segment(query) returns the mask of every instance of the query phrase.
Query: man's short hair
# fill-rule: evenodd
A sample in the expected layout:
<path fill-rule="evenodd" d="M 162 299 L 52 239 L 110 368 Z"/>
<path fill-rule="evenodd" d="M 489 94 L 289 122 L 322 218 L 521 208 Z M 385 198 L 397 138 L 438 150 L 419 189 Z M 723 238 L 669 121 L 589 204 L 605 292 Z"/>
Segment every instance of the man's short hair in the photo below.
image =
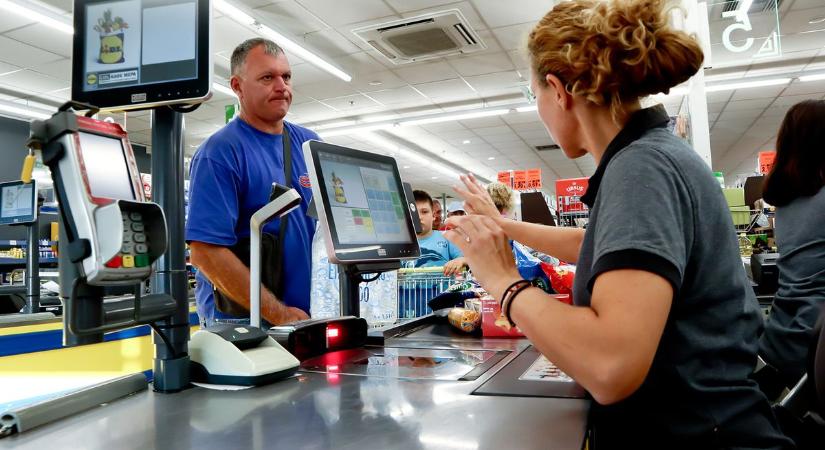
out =
<path fill-rule="evenodd" d="M 271 40 L 263 38 L 251 38 L 238 45 L 233 51 L 230 63 L 230 70 L 232 77 L 239 74 L 249 52 L 253 49 L 259 46 L 263 46 L 265 54 L 273 56 L 284 54 L 284 50 Z"/>
<path fill-rule="evenodd" d="M 414 190 L 413 193 L 415 201 L 416 202 L 426 202 L 430 205 L 431 209 L 433 206 L 433 202 L 432 198 L 427 192 L 420 190 Z"/>

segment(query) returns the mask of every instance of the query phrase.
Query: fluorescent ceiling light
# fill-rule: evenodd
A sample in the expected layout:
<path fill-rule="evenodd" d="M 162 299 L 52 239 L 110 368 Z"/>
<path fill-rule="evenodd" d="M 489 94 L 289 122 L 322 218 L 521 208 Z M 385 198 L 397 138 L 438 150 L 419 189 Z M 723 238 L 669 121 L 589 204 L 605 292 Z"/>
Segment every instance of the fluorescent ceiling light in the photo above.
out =
<path fill-rule="evenodd" d="M 47 111 L 30 108 L 17 104 L 5 101 L 0 101 L 0 113 L 4 112 L 12 114 L 16 116 L 20 116 L 28 118 L 44 120 L 49 118 L 52 114 Z"/>
<path fill-rule="evenodd" d="M 238 98 L 237 97 L 236 93 L 230 88 L 222 84 L 215 82 L 213 82 L 212 87 L 212 89 L 216 91 L 234 97 Z"/>
<path fill-rule="evenodd" d="M 0 0 L 0 8 L 27 19 L 36 21 L 44 25 L 67 34 L 73 34 L 74 30 L 70 19 L 62 16 L 50 9 L 35 2 L 24 0 Z"/>
<path fill-rule="evenodd" d="M 216 9 L 240 24 L 245 26 L 274 41 L 285 50 L 306 61 L 335 76 L 347 82 L 351 81 L 351 76 L 314 53 L 310 51 L 272 28 L 262 23 L 245 12 L 241 9 L 225 0 L 214 0 L 213 5 Z"/>
<path fill-rule="evenodd" d="M 710 85 L 705 88 L 706 92 L 717 92 L 749 88 L 773 86 L 786 84 L 790 82 L 792 78 L 779 78 L 773 79 L 751 81 L 746 81 L 715 85 Z"/>
<path fill-rule="evenodd" d="M 325 131 L 318 133 L 320 137 L 325 138 L 333 137 L 343 135 L 357 134 L 358 133 L 373 131 L 390 128 L 394 125 L 390 124 L 379 124 L 377 125 L 371 125 L 358 127 L 337 129 L 333 130 Z"/>
<path fill-rule="evenodd" d="M 441 173 L 457 180 L 460 175 L 458 172 L 434 160 L 424 156 L 419 153 L 397 144 L 388 139 L 373 133 L 366 132 L 364 133 L 359 133 L 358 137 L 370 142 L 375 145 L 383 149 L 391 155 L 395 155 L 410 159 L 423 166 L 434 169 Z"/>
<path fill-rule="evenodd" d="M 321 125 L 317 127 L 309 124 L 310 128 L 318 130 L 327 130 L 319 133 L 320 136 L 324 138 L 378 130 L 390 130 L 399 126 L 420 125 L 471 119 L 478 118 L 501 115 L 518 111 L 516 105 L 495 109 L 485 109 L 459 113 L 416 114 L 412 117 L 400 118 L 393 117 L 388 120 L 378 121 L 368 118 L 360 122 L 362 125 L 347 127 L 339 127 L 332 124 Z M 534 106 L 528 106 L 528 108 L 534 108 Z"/>
<path fill-rule="evenodd" d="M 398 122 L 398 124 L 403 126 L 412 125 L 420 125 L 444 122 L 464 120 L 501 115 L 509 113 L 510 109 L 498 109 L 496 110 L 491 110 L 471 112 L 469 113 L 455 114 L 418 119 L 404 120 Z"/>
<path fill-rule="evenodd" d="M 825 73 L 821 73 L 821 74 L 808 75 L 799 77 L 799 81 L 804 82 L 816 81 L 825 80 Z"/>
<path fill-rule="evenodd" d="M 522 113 L 523 112 L 528 112 L 537 111 L 537 105 L 530 105 L 528 106 L 527 106 L 516 108 L 516 112 Z"/>

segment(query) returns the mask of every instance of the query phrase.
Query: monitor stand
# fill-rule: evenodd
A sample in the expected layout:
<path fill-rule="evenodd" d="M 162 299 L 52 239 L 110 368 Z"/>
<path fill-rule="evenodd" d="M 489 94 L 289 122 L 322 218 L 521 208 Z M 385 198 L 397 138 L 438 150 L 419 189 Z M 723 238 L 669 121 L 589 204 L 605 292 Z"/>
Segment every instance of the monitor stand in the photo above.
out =
<path fill-rule="evenodd" d="M 360 317 L 360 283 L 373 281 L 382 273 L 399 269 L 401 265 L 399 260 L 388 261 L 375 263 L 367 263 L 345 264 L 339 266 L 339 287 L 341 312 L 341 316 L 351 316 Z M 366 279 L 362 275 L 371 273 L 376 274 L 376 278 Z"/>

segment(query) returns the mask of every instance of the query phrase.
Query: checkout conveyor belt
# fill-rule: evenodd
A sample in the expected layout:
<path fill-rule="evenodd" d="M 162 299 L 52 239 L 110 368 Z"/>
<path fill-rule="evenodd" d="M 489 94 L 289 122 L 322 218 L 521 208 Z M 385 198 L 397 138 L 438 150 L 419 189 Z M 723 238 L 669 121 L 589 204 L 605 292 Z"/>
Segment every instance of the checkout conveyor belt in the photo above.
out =
<path fill-rule="evenodd" d="M 525 339 L 492 339 L 461 334 L 430 316 L 383 330 L 384 348 L 372 345 L 342 354 L 336 364 L 305 361 L 298 376 L 266 386 L 237 391 L 222 391 L 196 387 L 172 395 L 146 391 L 0 441 L 17 449 L 74 448 L 81 442 L 85 449 L 135 448 L 214 449 L 240 448 L 349 449 L 489 449 L 511 448 L 528 449 L 581 449 L 584 438 L 588 403 L 579 387 L 571 382 L 532 381 L 523 379 L 524 367 L 534 365 L 538 354 Z M 462 363 L 477 375 L 460 381 Z M 435 376 L 425 376 L 429 367 L 440 370 Z"/>

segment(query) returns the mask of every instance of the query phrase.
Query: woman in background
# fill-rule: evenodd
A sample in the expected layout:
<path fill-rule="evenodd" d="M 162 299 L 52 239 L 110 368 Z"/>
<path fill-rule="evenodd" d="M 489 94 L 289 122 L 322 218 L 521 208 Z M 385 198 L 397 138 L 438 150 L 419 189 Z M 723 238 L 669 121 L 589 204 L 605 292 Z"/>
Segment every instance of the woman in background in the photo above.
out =
<path fill-rule="evenodd" d="M 776 207 L 775 226 L 775 239 L 780 255 L 777 261 L 779 272 L 779 283 L 770 314 L 759 342 L 759 354 L 768 366 L 758 372 L 756 378 L 769 398 L 776 398 L 785 387 L 793 387 L 805 372 L 809 348 L 812 344 L 813 330 L 825 302 L 825 188 L 825 100 L 808 100 L 795 105 L 787 112 L 777 137 L 775 163 L 764 184 L 763 197 L 766 202 Z"/>
<path fill-rule="evenodd" d="M 498 211 L 504 217 L 512 218 L 512 214 L 515 202 L 513 190 L 508 186 L 499 182 L 493 182 L 487 185 L 486 189 Z"/>

